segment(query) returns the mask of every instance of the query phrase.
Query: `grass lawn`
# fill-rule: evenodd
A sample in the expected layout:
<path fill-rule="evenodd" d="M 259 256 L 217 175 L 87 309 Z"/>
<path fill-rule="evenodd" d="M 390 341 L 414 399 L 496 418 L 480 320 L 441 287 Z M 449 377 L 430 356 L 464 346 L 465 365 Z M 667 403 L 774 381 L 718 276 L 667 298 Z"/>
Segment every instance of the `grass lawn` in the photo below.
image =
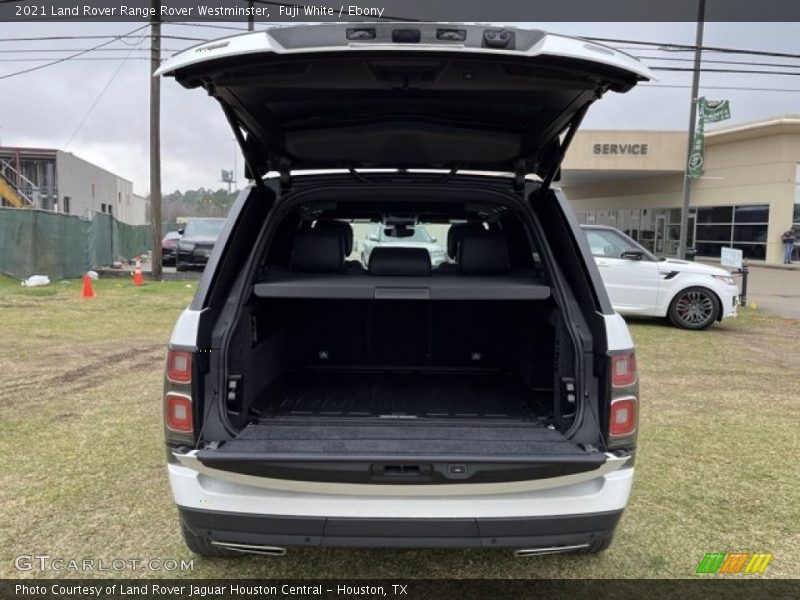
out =
<path fill-rule="evenodd" d="M 800 428 L 800 323 L 752 311 L 702 333 L 681 331 L 653 320 L 632 323 L 639 361 L 643 402 L 635 489 L 612 548 L 600 555 L 585 557 L 555 556 L 521 559 L 500 551 L 291 550 L 285 558 L 247 557 L 231 561 L 211 561 L 192 556 L 182 543 L 166 479 L 160 400 L 164 348 L 176 316 L 189 302 L 196 286 L 185 282 L 149 283 L 140 289 L 113 278 L 95 283 L 97 299 L 80 300 L 80 281 L 27 290 L 8 278 L 0 278 L 0 424 L 0 577 L 20 577 L 12 563 L 15 555 L 36 553 L 67 558 L 194 558 L 194 577 L 501 577 L 690 577 L 706 551 L 769 551 L 775 555 L 764 576 L 800 578 Z"/>

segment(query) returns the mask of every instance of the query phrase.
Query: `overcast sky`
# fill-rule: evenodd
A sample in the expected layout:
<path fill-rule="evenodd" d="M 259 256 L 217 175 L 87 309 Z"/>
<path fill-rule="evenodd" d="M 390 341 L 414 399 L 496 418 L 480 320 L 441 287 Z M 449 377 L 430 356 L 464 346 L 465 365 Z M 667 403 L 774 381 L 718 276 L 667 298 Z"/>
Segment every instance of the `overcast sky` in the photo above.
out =
<path fill-rule="evenodd" d="M 5 145 L 63 148 L 74 134 L 67 150 L 133 181 L 136 193 L 148 194 L 148 81 L 147 40 L 143 39 L 136 50 L 121 41 L 107 47 L 116 49 L 88 54 L 86 58 L 111 58 L 115 60 L 74 60 L 0 81 L 0 141 Z M 169 78 L 162 84 L 162 176 L 164 193 L 200 187 L 221 188 L 220 169 L 233 169 L 235 146 L 232 135 L 217 104 L 200 90 L 185 90 Z M 609 94 L 591 109 L 583 128 L 606 129 L 686 129 L 688 122 L 690 73 L 657 72 L 660 85 L 686 86 L 680 88 L 640 86 L 625 95 Z M 800 113 L 800 77 L 794 76 L 702 73 L 701 92 L 711 99 L 731 99 L 732 120 L 724 125 L 788 113 Z M 0 76 L 43 63 L 39 62 L 16 62 L 9 59 L 62 56 L 51 51 L 56 48 L 84 49 L 103 40 L 9 42 L 6 38 L 61 35 L 117 35 L 135 29 L 137 23 L 23 24 L 1 23 L 0 36 Z M 797 23 L 708 23 L 703 45 L 786 52 L 800 54 L 800 38 Z M 658 42 L 689 44 L 694 43 L 694 23 L 661 24 L 655 23 L 536 23 L 530 25 L 565 34 Z M 163 26 L 165 35 L 210 39 L 236 32 L 168 23 Z M 800 66 L 800 60 L 705 53 L 704 59 L 789 63 Z M 640 56 L 691 58 L 691 53 L 632 50 L 627 43 L 612 44 Z M 179 49 L 197 43 L 189 40 L 163 40 L 166 50 Z M 651 65 L 689 67 L 691 63 L 644 60 Z M 756 91 L 710 89 L 716 86 L 760 88 Z M 82 126 L 78 127 L 94 103 L 96 104 Z M 240 172 L 243 164 L 240 155 L 236 158 Z M 759 91 L 766 88 L 796 91 Z M 731 65 L 705 65 L 725 68 Z M 7 51 L 26 50 L 25 54 Z"/>

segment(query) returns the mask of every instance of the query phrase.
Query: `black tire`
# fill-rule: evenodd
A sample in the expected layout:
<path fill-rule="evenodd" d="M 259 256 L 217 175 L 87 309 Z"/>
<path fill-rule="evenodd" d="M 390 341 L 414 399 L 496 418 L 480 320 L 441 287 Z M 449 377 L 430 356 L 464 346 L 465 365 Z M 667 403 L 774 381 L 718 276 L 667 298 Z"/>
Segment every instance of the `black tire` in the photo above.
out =
<path fill-rule="evenodd" d="M 176 260 L 175 267 L 177 272 L 185 272 L 188 268 L 181 263 L 177 261 Z"/>
<path fill-rule="evenodd" d="M 226 558 L 241 557 L 242 554 L 229 549 L 213 545 L 208 538 L 195 534 L 188 529 L 181 518 L 181 532 L 185 543 L 189 550 L 198 555 L 208 558 Z"/>
<path fill-rule="evenodd" d="M 709 289 L 697 286 L 684 289 L 677 294 L 670 304 L 668 315 L 671 322 L 677 327 L 692 330 L 702 330 L 713 324 L 719 317 L 721 308 L 719 300 L 715 294 Z"/>

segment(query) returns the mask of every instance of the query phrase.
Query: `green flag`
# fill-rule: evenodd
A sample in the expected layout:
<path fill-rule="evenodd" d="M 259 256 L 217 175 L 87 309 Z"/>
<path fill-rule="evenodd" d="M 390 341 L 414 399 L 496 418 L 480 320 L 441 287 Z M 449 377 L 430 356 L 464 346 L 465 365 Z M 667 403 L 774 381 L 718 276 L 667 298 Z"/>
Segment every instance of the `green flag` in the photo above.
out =
<path fill-rule="evenodd" d="M 713 123 L 725 120 L 731 118 L 729 101 L 727 100 L 712 101 L 701 97 L 699 100 L 699 109 L 701 119 L 706 123 Z"/>
<path fill-rule="evenodd" d="M 689 158 L 688 165 L 688 177 L 692 179 L 696 179 L 702 176 L 704 168 L 704 155 L 705 151 L 704 136 L 704 122 L 702 116 L 698 121 L 696 130 L 694 134 L 692 148 Z"/>
<path fill-rule="evenodd" d="M 692 149 L 689 158 L 687 172 L 689 178 L 694 179 L 701 177 L 704 171 L 704 157 L 705 153 L 704 130 L 705 123 L 712 123 L 722 121 L 730 118 L 730 106 L 728 100 L 723 100 L 717 101 L 707 100 L 704 96 L 698 99 L 698 120 L 696 130 L 693 137 Z"/>

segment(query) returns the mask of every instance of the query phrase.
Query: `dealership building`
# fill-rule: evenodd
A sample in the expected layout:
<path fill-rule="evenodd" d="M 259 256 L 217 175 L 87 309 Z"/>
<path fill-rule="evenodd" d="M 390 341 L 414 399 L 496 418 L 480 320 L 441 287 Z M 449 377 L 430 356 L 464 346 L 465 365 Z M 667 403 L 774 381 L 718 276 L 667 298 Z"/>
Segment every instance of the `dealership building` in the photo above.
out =
<path fill-rule="evenodd" d="M 722 247 L 740 248 L 746 258 L 780 265 L 783 261 L 781 234 L 793 225 L 800 225 L 800 115 L 783 116 L 706 131 L 705 171 L 702 177 L 692 181 L 687 246 L 695 248 L 699 257 L 719 258 Z M 688 136 L 686 132 L 642 130 L 584 130 L 576 134 L 564 162 L 561 184 L 581 223 L 610 225 L 624 231 L 656 254 L 677 256 Z"/>

